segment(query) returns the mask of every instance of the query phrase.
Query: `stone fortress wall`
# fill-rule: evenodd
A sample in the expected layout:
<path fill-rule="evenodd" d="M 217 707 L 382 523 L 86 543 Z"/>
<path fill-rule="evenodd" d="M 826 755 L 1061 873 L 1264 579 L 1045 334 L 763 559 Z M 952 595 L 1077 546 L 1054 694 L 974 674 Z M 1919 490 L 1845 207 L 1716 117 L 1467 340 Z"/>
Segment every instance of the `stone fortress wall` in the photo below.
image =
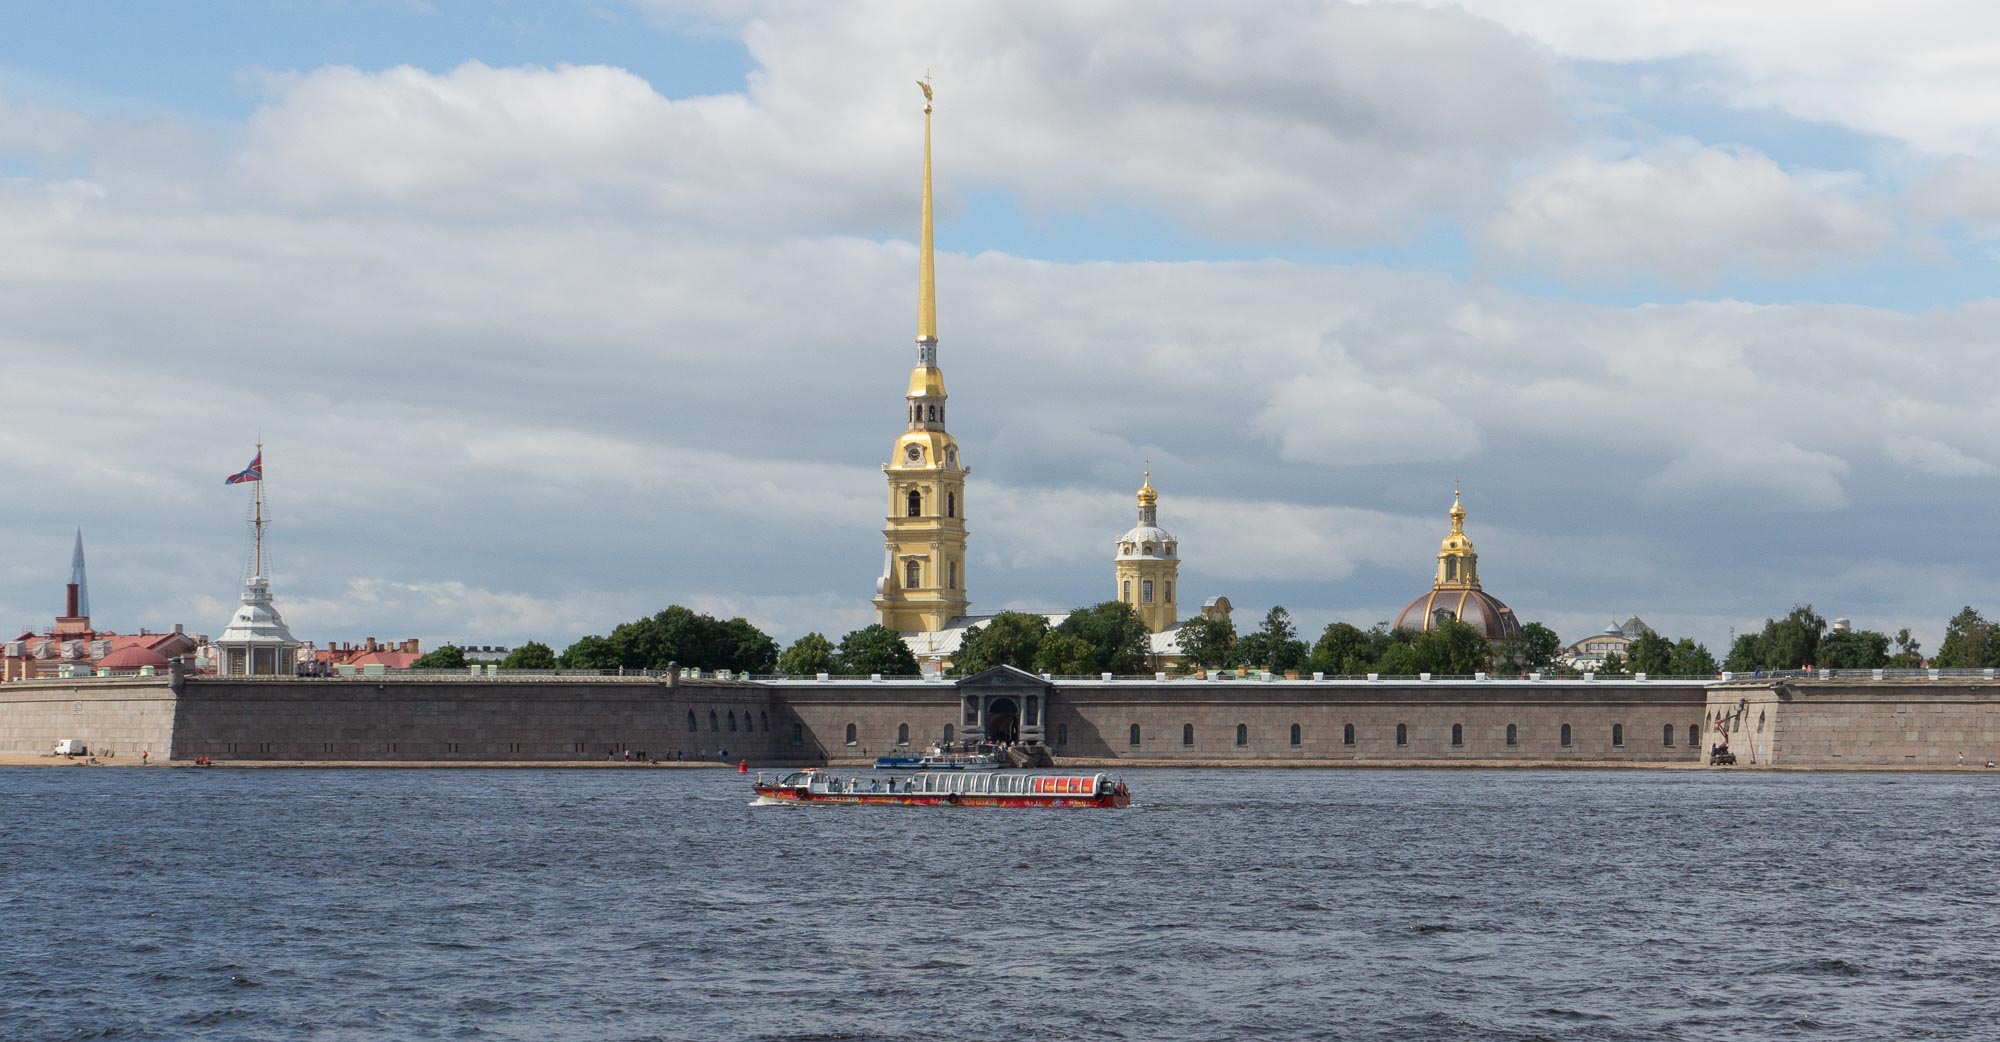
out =
<path fill-rule="evenodd" d="M 1878 679 L 1864 675 L 1851 677 L 1769 680 L 1715 684 L 1708 689 L 1704 749 L 1713 748 L 1721 734 L 1712 724 L 1720 719 L 1738 763 L 1821 767 L 1954 766 L 1962 756 L 1967 766 L 2000 760 L 2000 681 L 1990 677 L 1912 676 Z"/>
<path fill-rule="evenodd" d="M 1676 763 L 1704 761 L 1724 717 L 1740 760 L 1784 766 L 1940 766 L 2000 759 L 2000 681 L 1971 678 L 1870 680 L 1842 678 L 1751 682 L 1645 681 L 1252 681 L 1058 680 L 1048 687 L 1043 734 L 1056 757 L 1153 762 L 1294 761 L 1332 764 L 1475 761 Z M 576 762 L 641 750 L 661 759 L 747 758 L 756 764 L 857 760 L 965 735 L 959 687 L 941 680 L 790 679 L 751 682 L 637 677 L 389 676 L 293 679 L 131 677 L 21 682 L 0 685 L 0 752 L 47 753 L 61 738 L 81 739 L 100 757 L 295 761 Z"/>

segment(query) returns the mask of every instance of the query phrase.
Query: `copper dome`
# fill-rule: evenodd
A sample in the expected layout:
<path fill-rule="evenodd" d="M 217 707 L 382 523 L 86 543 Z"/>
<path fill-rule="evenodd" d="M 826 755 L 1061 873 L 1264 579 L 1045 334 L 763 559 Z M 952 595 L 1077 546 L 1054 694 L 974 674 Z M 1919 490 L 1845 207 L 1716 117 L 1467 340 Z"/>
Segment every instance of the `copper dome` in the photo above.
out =
<path fill-rule="evenodd" d="M 1426 592 L 1410 602 L 1395 619 L 1394 628 L 1421 632 L 1431 629 L 1439 615 L 1452 617 L 1478 630 L 1489 640 L 1498 640 L 1519 634 L 1522 627 L 1513 611 L 1496 598 L 1479 589 L 1440 589 Z"/>

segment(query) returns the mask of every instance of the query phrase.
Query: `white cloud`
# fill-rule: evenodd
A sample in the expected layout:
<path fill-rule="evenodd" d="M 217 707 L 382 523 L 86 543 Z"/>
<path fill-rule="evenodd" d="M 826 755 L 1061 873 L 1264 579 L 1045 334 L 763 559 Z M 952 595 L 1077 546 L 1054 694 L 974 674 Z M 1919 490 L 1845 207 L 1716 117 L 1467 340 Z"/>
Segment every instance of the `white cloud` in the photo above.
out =
<path fill-rule="evenodd" d="M 1677 284 L 1702 285 L 1733 271 L 1786 276 L 1869 254 L 1887 243 L 1893 231 L 1890 222 L 1834 184 L 1820 183 L 1785 171 L 1764 155 L 1741 150 L 1683 147 L 1658 156 L 1609 160 L 1575 156 L 1519 183 L 1502 209 L 1487 220 L 1478 237 L 1485 251 L 1502 263 L 1549 267 L 1566 276 L 1613 282 L 1635 275 L 1657 275 Z"/>
<path fill-rule="evenodd" d="M 1958 478 L 1992 474 L 1996 469 L 1992 464 L 1938 441 L 1916 435 L 1899 435 L 1888 439 L 1884 449 L 1891 460 L 1933 476 Z"/>
<path fill-rule="evenodd" d="M 1369 5 L 1273 6 L 1254 18 L 1171 5 L 1002 5 L 938 7 L 858 3 L 790 6 L 747 20 L 740 30 L 758 67 L 745 93 L 667 100 L 630 73 L 604 67 L 493 68 L 474 62 L 443 74 L 405 67 L 373 73 L 338 67 L 266 79 L 271 102 L 251 119 L 237 163 L 237 190 L 308 210 L 398 207 L 462 216 L 581 207 L 642 210 L 700 224 L 800 229 L 861 228 L 904 218 L 915 180 L 910 160 L 921 132 L 913 79 L 929 66 L 939 70 L 938 153 L 949 168 L 947 198 L 1002 185 L 1038 210 L 1142 206 L 1220 237 L 1371 241 L 1403 236 L 1412 217 L 1488 194 L 1512 162 L 1564 136 L 1546 55 L 1490 23 L 1455 12 Z"/>
<path fill-rule="evenodd" d="M 1831 454 L 1802 448 L 1790 442 L 1761 442 L 1729 441 L 1698 445 L 1672 461 L 1664 470 L 1645 481 L 1642 487 L 1654 502 L 1666 501 L 1712 503 L 1727 502 L 1751 513 L 1826 512 L 1846 507 L 1847 497 L 1843 482 L 1851 468 L 1847 462 Z"/>
<path fill-rule="evenodd" d="M 1743 108 L 1774 108 L 1801 119 L 1835 124 L 1907 143 L 1934 154 L 2000 154 L 2000 8 L 1975 0 L 1909 0 L 1903 3 L 1832 5 L 1691 0 L 1670 4 L 1612 4 L 1589 0 L 1464 0 L 1450 5 L 1496 20 L 1573 58 L 1625 62 L 1696 56 L 1710 61 L 1701 87 Z"/>
<path fill-rule="evenodd" d="M 1278 442 L 1283 460 L 1337 466 L 1450 462 L 1475 456 L 1481 448 L 1481 432 L 1469 416 L 1413 387 L 1372 385 L 1359 371 L 1351 369 L 1342 373 L 1294 377 L 1277 387 L 1268 405 L 1256 416 L 1253 427 Z"/>

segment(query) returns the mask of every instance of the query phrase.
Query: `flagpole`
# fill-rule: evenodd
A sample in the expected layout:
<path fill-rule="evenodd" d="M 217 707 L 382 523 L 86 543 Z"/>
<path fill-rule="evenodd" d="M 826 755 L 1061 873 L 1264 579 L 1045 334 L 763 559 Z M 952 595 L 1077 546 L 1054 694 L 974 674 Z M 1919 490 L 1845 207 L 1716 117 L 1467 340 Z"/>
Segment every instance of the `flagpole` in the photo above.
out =
<path fill-rule="evenodd" d="M 253 499 L 255 511 L 253 525 L 254 532 L 253 567 L 255 576 L 263 577 L 264 573 L 262 554 L 262 538 L 265 522 L 263 514 L 263 504 L 264 496 L 261 466 L 258 480 L 253 482 L 254 486 Z M 261 438 L 257 444 L 256 457 L 261 465 Z"/>

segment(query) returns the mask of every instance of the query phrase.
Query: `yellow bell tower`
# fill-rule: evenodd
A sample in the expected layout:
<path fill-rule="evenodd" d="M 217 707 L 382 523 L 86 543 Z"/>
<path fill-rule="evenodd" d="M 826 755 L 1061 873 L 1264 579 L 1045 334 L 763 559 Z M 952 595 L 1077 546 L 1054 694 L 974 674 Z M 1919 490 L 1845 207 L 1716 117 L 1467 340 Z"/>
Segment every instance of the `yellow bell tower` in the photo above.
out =
<path fill-rule="evenodd" d="M 1157 492 L 1150 484 L 1150 471 L 1148 467 L 1142 488 L 1137 492 L 1138 524 L 1119 538 L 1114 564 L 1117 599 L 1129 605 L 1151 632 L 1158 633 L 1172 627 L 1178 618 L 1175 591 L 1178 567 L 1177 539 L 1157 524 Z"/>
<path fill-rule="evenodd" d="M 931 143 L 932 88 L 927 79 L 919 82 L 926 100 L 920 245 L 918 355 L 906 392 L 906 432 L 898 439 L 884 468 L 888 489 L 884 572 L 877 582 L 874 601 L 880 624 L 899 633 L 943 630 L 953 618 L 964 615 L 969 602 L 965 592 L 965 479 L 970 473 L 959 457 L 957 442 L 946 430 L 946 392 L 937 356 Z"/>

